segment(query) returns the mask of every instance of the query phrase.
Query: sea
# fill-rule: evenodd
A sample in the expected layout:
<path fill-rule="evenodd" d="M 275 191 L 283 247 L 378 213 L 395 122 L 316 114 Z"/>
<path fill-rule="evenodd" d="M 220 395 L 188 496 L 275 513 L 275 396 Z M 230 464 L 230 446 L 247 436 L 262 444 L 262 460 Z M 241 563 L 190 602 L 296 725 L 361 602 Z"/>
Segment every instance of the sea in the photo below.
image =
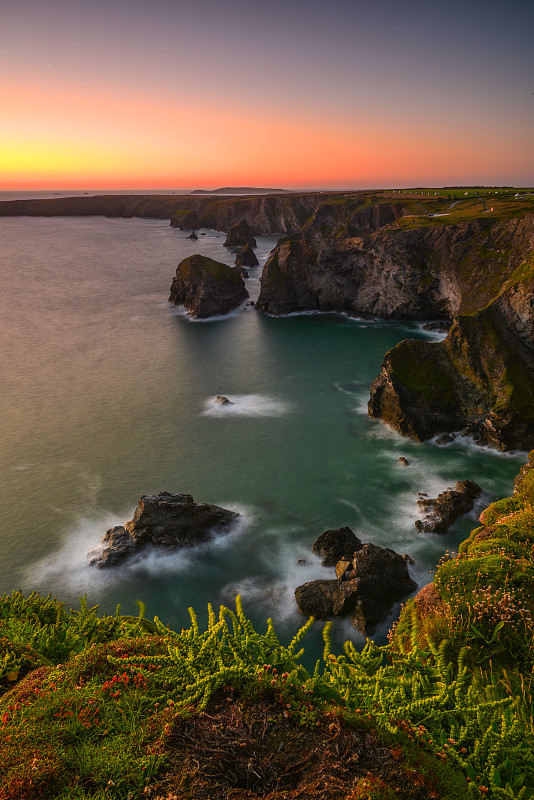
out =
<path fill-rule="evenodd" d="M 362 539 L 412 556 L 410 572 L 420 588 L 431 580 L 440 559 L 454 553 L 488 503 L 509 493 L 526 453 L 501 454 L 460 437 L 447 446 L 407 440 L 366 414 L 370 382 L 379 372 L 385 352 L 405 338 L 439 339 L 416 323 L 353 319 L 332 313 L 271 318 L 247 306 L 224 318 L 198 322 L 168 303 L 169 289 L 179 261 L 197 252 L 232 265 L 235 253 L 223 246 L 225 233 L 202 229 L 195 243 L 164 220 L 141 219 L 4 217 L 0 219 L 2 291 L 0 295 L 0 419 L 2 434 L 0 469 L 0 592 L 49 593 L 76 609 L 82 596 L 103 612 L 136 614 L 143 603 L 146 615 L 178 629 L 189 624 L 188 606 L 195 608 L 201 622 L 207 619 L 207 604 L 234 606 L 237 593 L 257 629 L 263 631 L 270 616 L 281 641 L 288 641 L 304 621 L 294 601 L 294 589 L 305 581 L 336 576 L 311 552 L 314 541 L 325 530 L 347 525 Z M 132 518 L 139 496 L 163 491 L 189 493 L 197 500 L 237 510 L 242 515 L 232 531 L 198 547 L 169 554 L 148 551 L 127 565 L 103 571 L 89 565 L 87 554 L 101 542 L 106 530 Z M 484 491 L 474 511 L 441 536 L 416 531 L 418 491 L 433 497 L 462 478 L 477 481 Z M 261 270 L 278 237 L 258 236 L 259 267 L 252 269 L 246 285 L 253 301 L 259 295 Z M 350 639 L 359 648 L 366 640 L 347 620 L 336 619 L 332 630 L 335 647 Z M 316 623 L 307 639 L 310 658 L 320 652 L 322 623 Z M 373 637 L 382 643 L 400 608 L 398 603 Z M 213 400 L 220 393 L 233 404 L 219 407 Z"/>

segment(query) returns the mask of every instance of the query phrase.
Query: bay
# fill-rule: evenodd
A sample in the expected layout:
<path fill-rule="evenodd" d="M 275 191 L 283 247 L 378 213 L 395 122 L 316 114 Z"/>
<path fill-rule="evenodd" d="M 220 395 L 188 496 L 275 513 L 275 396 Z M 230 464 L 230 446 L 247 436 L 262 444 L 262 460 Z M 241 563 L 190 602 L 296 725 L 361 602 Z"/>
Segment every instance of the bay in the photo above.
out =
<path fill-rule="evenodd" d="M 193 605 L 204 618 L 206 603 L 233 605 L 236 592 L 241 593 L 246 611 L 261 628 L 269 615 L 282 635 L 291 635 L 302 622 L 292 595 L 298 583 L 333 575 L 310 552 L 315 538 L 327 528 L 350 525 L 359 537 L 413 556 L 412 575 L 420 586 L 428 582 L 441 555 L 455 549 L 475 523 L 477 510 L 443 537 L 419 533 L 415 528 L 417 491 L 434 496 L 460 478 L 476 480 L 485 490 L 477 509 L 508 493 L 525 453 L 503 455 L 460 439 L 445 448 L 405 440 L 365 414 L 370 382 L 377 375 L 385 352 L 406 336 L 433 338 L 414 323 L 353 320 L 337 315 L 305 315 L 273 320 L 249 307 L 216 321 L 193 322 L 166 301 L 177 262 L 196 251 L 233 265 L 234 254 L 223 246 L 224 234 L 206 229 L 195 243 L 162 220 L 83 218 L 17 218 L 0 218 L 2 291 L 0 309 L 2 338 L 0 416 L 2 435 L 0 533 L 0 591 L 49 592 L 75 607 L 81 594 L 110 613 L 119 602 L 124 613 L 137 613 L 136 600 L 146 604 L 146 613 L 176 627 L 188 624 L 187 607 Z M 86 553 L 100 541 L 107 528 L 131 518 L 140 494 L 164 491 L 192 493 L 195 499 L 240 510 L 243 522 L 230 534 L 198 549 L 167 556 L 149 554 L 127 568 L 101 572 L 87 565 Z M 246 283 L 253 299 L 258 294 L 261 269 L 277 237 L 257 237 L 259 265 Z M 347 622 L 336 621 L 334 640 L 364 641 Z M 235 404 L 220 409 L 213 404 L 215 394 L 226 394 Z M 320 648 L 320 624 L 308 645 L 315 654 Z M 381 642 L 399 606 L 375 634 Z M 406 456 L 411 466 L 402 468 L 398 456 Z"/>

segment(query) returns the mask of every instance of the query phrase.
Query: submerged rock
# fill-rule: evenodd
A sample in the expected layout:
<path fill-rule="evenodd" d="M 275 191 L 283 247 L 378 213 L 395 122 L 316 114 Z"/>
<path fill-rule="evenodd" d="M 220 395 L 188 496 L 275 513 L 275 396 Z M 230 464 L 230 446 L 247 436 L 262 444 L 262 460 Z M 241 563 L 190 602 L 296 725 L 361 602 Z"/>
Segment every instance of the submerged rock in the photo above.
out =
<path fill-rule="evenodd" d="M 169 302 L 178 305 L 182 305 L 193 318 L 208 318 L 212 316 L 225 315 L 242 304 L 249 296 L 243 280 L 233 268 L 202 255 L 196 254 L 182 260 L 178 266 L 170 291 Z"/>
<path fill-rule="evenodd" d="M 438 533 L 445 533 L 448 529 L 460 516 L 473 508 L 475 500 L 481 492 L 481 487 L 471 480 L 463 480 L 456 483 L 453 489 L 448 489 L 440 494 L 435 498 L 420 496 L 417 502 L 418 507 L 425 512 L 425 518 L 415 521 L 415 527 L 420 531 Z"/>
<path fill-rule="evenodd" d="M 231 226 L 228 231 L 224 246 L 229 247 L 237 246 L 242 247 L 248 245 L 255 248 L 257 244 L 250 227 L 248 223 L 245 219 L 241 219 L 239 222 Z"/>
<path fill-rule="evenodd" d="M 336 566 L 337 580 L 321 580 L 311 581 L 297 587 L 295 591 L 295 598 L 300 610 L 304 615 L 322 619 L 333 616 L 350 614 L 353 625 L 364 634 L 369 634 L 386 616 L 394 603 L 400 600 L 415 589 L 417 585 L 409 575 L 405 558 L 392 550 L 368 543 L 364 545 L 350 556 L 339 560 Z"/>
<path fill-rule="evenodd" d="M 360 540 L 349 527 L 342 527 L 337 529 L 331 529 L 326 531 L 318 537 L 312 548 L 313 552 L 322 558 L 322 564 L 325 566 L 333 566 L 342 558 L 352 554 L 363 547 Z"/>
<path fill-rule="evenodd" d="M 191 495 L 162 492 L 157 495 L 141 495 L 133 519 L 120 526 L 109 529 L 104 536 L 102 549 L 96 549 L 88 554 L 90 565 L 102 568 L 115 566 L 123 562 L 129 557 L 150 546 L 172 551 L 204 541 L 214 534 L 228 529 L 240 516 L 237 512 L 213 505 L 202 503 L 195 503 Z"/>

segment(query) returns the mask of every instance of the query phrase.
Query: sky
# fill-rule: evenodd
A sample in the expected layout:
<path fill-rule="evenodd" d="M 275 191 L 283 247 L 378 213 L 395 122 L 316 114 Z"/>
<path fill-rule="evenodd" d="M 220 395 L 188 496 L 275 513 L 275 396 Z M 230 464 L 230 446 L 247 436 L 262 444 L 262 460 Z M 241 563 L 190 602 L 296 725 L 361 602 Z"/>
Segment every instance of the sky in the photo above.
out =
<path fill-rule="evenodd" d="M 440 2 L 409 0 L 145 0 L 0 0 L 0 189 L 182 189 L 248 186 L 300 189 L 343 189 L 465 185 L 534 186 L 534 2 L 522 0 L 451 0 Z"/>

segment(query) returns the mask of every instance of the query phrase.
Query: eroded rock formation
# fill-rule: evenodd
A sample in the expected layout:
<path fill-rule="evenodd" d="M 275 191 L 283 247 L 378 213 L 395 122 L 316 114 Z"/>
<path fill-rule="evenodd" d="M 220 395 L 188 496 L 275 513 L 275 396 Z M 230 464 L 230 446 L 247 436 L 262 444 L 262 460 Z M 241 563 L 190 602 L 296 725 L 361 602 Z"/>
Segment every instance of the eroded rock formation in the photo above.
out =
<path fill-rule="evenodd" d="M 251 245 L 247 243 L 242 248 L 236 255 L 235 264 L 236 267 L 244 267 L 251 268 L 259 265 L 258 260 Z"/>
<path fill-rule="evenodd" d="M 450 488 L 439 494 L 437 498 L 429 498 L 425 496 L 420 496 L 417 502 L 419 508 L 424 514 L 423 520 L 416 520 L 415 526 L 419 531 L 438 533 L 446 533 L 449 527 L 462 515 L 468 512 L 473 508 L 475 500 L 481 494 L 481 488 L 474 482 L 470 480 L 457 481 L 454 488 Z"/>
<path fill-rule="evenodd" d="M 257 247 L 257 244 L 249 225 L 246 219 L 241 219 L 239 222 L 231 226 L 228 231 L 224 246 L 229 247 L 236 247 L 234 246 L 244 247 L 248 245 L 251 249 Z"/>
<path fill-rule="evenodd" d="M 337 554 L 342 553 L 336 563 L 336 579 L 322 579 L 306 582 L 295 589 L 295 599 L 300 610 L 304 615 L 322 619 L 339 615 L 349 615 L 355 627 L 364 634 L 369 634 L 384 619 L 394 603 L 412 592 L 418 586 L 409 575 L 405 558 L 392 550 L 368 543 L 363 545 L 348 527 L 325 532 L 314 545 L 315 552 L 326 557 L 324 563 L 333 564 Z M 357 548 L 350 547 L 355 540 Z"/>
<path fill-rule="evenodd" d="M 115 566 L 150 546 L 167 551 L 172 551 L 205 541 L 215 533 L 227 530 L 239 517 L 238 513 L 213 505 L 202 503 L 195 503 L 191 495 L 162 492 L 157 495 L 141 495 L 133 518 L 123 526 L 116 526 L 106 532 L 103 541 L 103 547 L 88 554 L 90 565 L 102 568 Z"/>
<path fill-rule="evenodd" d="M 190 315 L 195 318 L 207 318 L 226 314 L 241 305 L 249 296 L 242 278 L 235 269 L 202 255 L 197 254 L 184 259 L 178 266 L 170 291 L 169 302 L 183 306 Z"/>

